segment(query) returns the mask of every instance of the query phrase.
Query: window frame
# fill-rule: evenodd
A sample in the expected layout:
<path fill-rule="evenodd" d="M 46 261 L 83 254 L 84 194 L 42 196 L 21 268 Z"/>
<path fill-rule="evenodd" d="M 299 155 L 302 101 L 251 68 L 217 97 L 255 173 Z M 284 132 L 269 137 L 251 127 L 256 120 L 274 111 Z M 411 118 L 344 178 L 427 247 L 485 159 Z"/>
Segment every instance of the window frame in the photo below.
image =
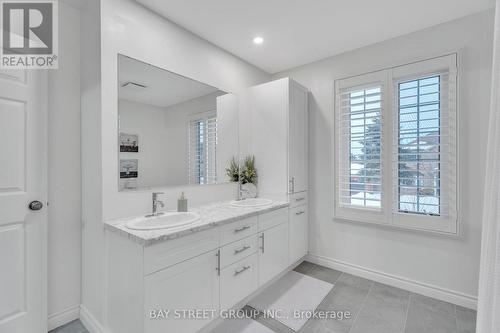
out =
<path fill-rule="evenodd" d="M 355 222 L 362 222 L 393 227 L 454 235 L 459 235 L 459 219 L 458 206 L 460 201 L 459 192 L 460 183 L 459 146 L 459 100 L 458 53 L 447 55 L 397 66 L 361 75 L 335 80 L 334 85 L 334 124 L 333 147 L 333 183 L 334 195 L 333 220 Z M 442 199 L 446 198 L 450 207 L 447 216 L 431 216 L 423 214 L 404 213 L 398 211 L 398 161 L 395 157 L 398 150 L 398 128 L 399 124 L 398 83 L 424 77 L 446 72 L 449 76 L 448 96 L 451 100 L 446 111 L 454 114 L 454 119 L 450 120 L 448 126 L 454 127 L 454 131 L 450 138 L 450 157 L 446 161 L 451 180 L 446 185 L 440 184 L 440 195 Z M 382 119 L 381 124 L 383 131 L 381 139 L 382 182 L 381 205 L 381 210 L 376 212 L 360 207 L 346 207 L 341 205 L 339 198 L 341 186 L 339 185 L 340 175 L 341 147 L 343 140 L 339 137 L 341 122 L 340 94 L 343 89 L 356 88 L 373 85 L 375 83 L 381 84 L 383 93 L 381 115 Z M 440 118 L 440 129 L 443 123 Z"/>

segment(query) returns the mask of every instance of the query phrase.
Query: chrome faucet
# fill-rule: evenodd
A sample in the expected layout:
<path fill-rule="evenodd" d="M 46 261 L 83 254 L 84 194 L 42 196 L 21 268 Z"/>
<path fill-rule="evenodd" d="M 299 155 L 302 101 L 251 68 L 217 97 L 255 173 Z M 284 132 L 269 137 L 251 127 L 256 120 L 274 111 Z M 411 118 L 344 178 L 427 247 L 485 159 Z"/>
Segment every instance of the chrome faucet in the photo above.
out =
<path fill-rule="evenodd" d="M 162 207 L 163 209 L 164 205 L 163 201 L 159 200 L 158 199 L 158 195 L 164 194 L 164 192 L 153 192 L 152 195 L 152 214 L 148 215 L 147 216 L 147 217 L 158 216 L 163 214 L 163 212 L 159 212 L 158 210 L 158 206 Z"/>

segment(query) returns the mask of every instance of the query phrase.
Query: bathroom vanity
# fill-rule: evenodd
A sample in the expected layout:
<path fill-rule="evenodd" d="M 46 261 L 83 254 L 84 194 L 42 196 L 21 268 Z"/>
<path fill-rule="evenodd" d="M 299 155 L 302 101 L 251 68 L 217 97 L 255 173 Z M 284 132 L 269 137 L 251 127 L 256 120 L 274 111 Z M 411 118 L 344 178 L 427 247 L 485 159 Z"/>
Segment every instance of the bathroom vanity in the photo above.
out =
<path fill-rule="evenodd" d="M 130 333 L 145 332 L 196 332 L 218 317 L 219 310 L 228 310 L 240 303 L 281 274 L 292 268 L 307 252 L 307 219 L 304 205 L 297 206 L 284 201 L 274 201 L 268 205 L 257 207 L 238 207 L 228 201 L 196 207 L 191 210 L 200 216 L 199 220 L 184 227 L 152 230 L 136 230 L 126 227 L 131 218 L 105 222 L 107 252 L 107 321 L 110 332 Z"/>
<path fill-rule="evenodd" d="M 308 90 L 288 77 L 253 87 L 246 92 L 245 113 L 238 113 L 239 99 L 235 94 L 119 54 L 118 93 L 117 192 L 122 204 L 115 216 L 140 215 L 104 221 L 104 309 L 105 330 L 110 333 L 130 333 L 199 332 L 220 316 L 220 311 L 239 308 L 250 298 L 299 263 L 308 252 L 308 230 L 307 191 L 308 179 L 307 128 Z M 259 197 L 229 201 L 241 197 L 242 161 L 254 158 L 258 175 L 252 183 L 257 183 Z M 171 198 L 183 191 L 190 198 L 188 212 L 173 212 L 175 202 Z M 237 178 L 227 169 L 236 164 Z M 148 213 L 152 193 L 152 210 Z M 162 193 L 168 200 L 160 200 Z"/>

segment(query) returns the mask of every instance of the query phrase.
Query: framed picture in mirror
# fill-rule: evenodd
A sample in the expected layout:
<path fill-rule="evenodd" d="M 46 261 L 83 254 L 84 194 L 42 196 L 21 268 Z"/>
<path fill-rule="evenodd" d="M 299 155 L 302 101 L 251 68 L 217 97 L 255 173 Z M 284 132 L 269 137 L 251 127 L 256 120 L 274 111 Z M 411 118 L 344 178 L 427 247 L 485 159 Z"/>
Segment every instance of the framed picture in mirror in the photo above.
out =
<path fill-rule="evenodd" d="M 136 159 L 123 159 L 121 160 L 120 161 L 120 178 L 137 178 L 138 176 L 138 160 Z"/>
<path fill-rule="evenodd" d="M 139 152 L 138 139 L 138 135 L 134 134 L 120 133 L 120 152 Z"/>

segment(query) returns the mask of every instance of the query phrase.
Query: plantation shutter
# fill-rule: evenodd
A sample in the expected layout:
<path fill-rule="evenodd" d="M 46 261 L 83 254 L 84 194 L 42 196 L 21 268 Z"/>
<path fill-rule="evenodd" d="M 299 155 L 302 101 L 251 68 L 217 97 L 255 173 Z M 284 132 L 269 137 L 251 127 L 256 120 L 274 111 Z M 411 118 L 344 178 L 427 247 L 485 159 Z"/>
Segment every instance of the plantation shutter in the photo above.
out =
<path fill-rule="evenodd" d="M 217 137 L 217 119 L 211 111 L 210 115 L 204 115 L 190 121 L 188 127 L 189 136 L 188 155 L 188 172 L 189 184 L 211 184 L 217 182 L 216 163 Z"/>
<path fill-rule="evenodd" d="M 376 83 L 352 87 L 345 87 L 338 90 L 338 115 L 337 127 L 339 169 L 338 170 L 338 199 L 341 207 L 365 208 L 375 210 L 382 210 L 382 149 L 383 127 L 382 121 L 384 86 L 381 81 Z"/>
<path fill-rule="evenodd" d="M 217 182 L 217 176 L 216 172 L 217 168 L 216 161 L 217 133 L 217 117 L 209 117 L 207 120 L 207 151 L 206 149 L 207 154 L 206 157 L 207 161 L 206 166 L 207 164 L 207 184 L 212 184 Z"/>
<path fill-rule="evenodd" d="M 458 141 L 457 78 L 458 64 L 457 53 L 434 58 L 335 81 L 335 155 L 334 166 L 335 180 L 334 193 L 335 197 L 334 214 L 335 219 L 391 225 L 412 229 L 458 234 Z"/>
<path fill-rule="evenodd" d="M 204 145 L 205 127 L 205 121 L 202 119 L 197 119 L 189 122 L 189 163 L 188 167 L 189 171 L 189 184 L 203 184 L 205 179 L 204 166 L 205 144 Z"/>
<path fill-rule="evenodd" d="M 394 211 L 398 214 L 412 214 L 455 219 L 456 215 L 456 159 L 457 150 L 456 135 L 457 129 L 456 106 L 456 74 L 447 69 L 428 74 L 400 78 L 394 81 L 395 91 L 396 119 L 394 133 L 395 140 L 393 149 L 394 167 Z"/>

